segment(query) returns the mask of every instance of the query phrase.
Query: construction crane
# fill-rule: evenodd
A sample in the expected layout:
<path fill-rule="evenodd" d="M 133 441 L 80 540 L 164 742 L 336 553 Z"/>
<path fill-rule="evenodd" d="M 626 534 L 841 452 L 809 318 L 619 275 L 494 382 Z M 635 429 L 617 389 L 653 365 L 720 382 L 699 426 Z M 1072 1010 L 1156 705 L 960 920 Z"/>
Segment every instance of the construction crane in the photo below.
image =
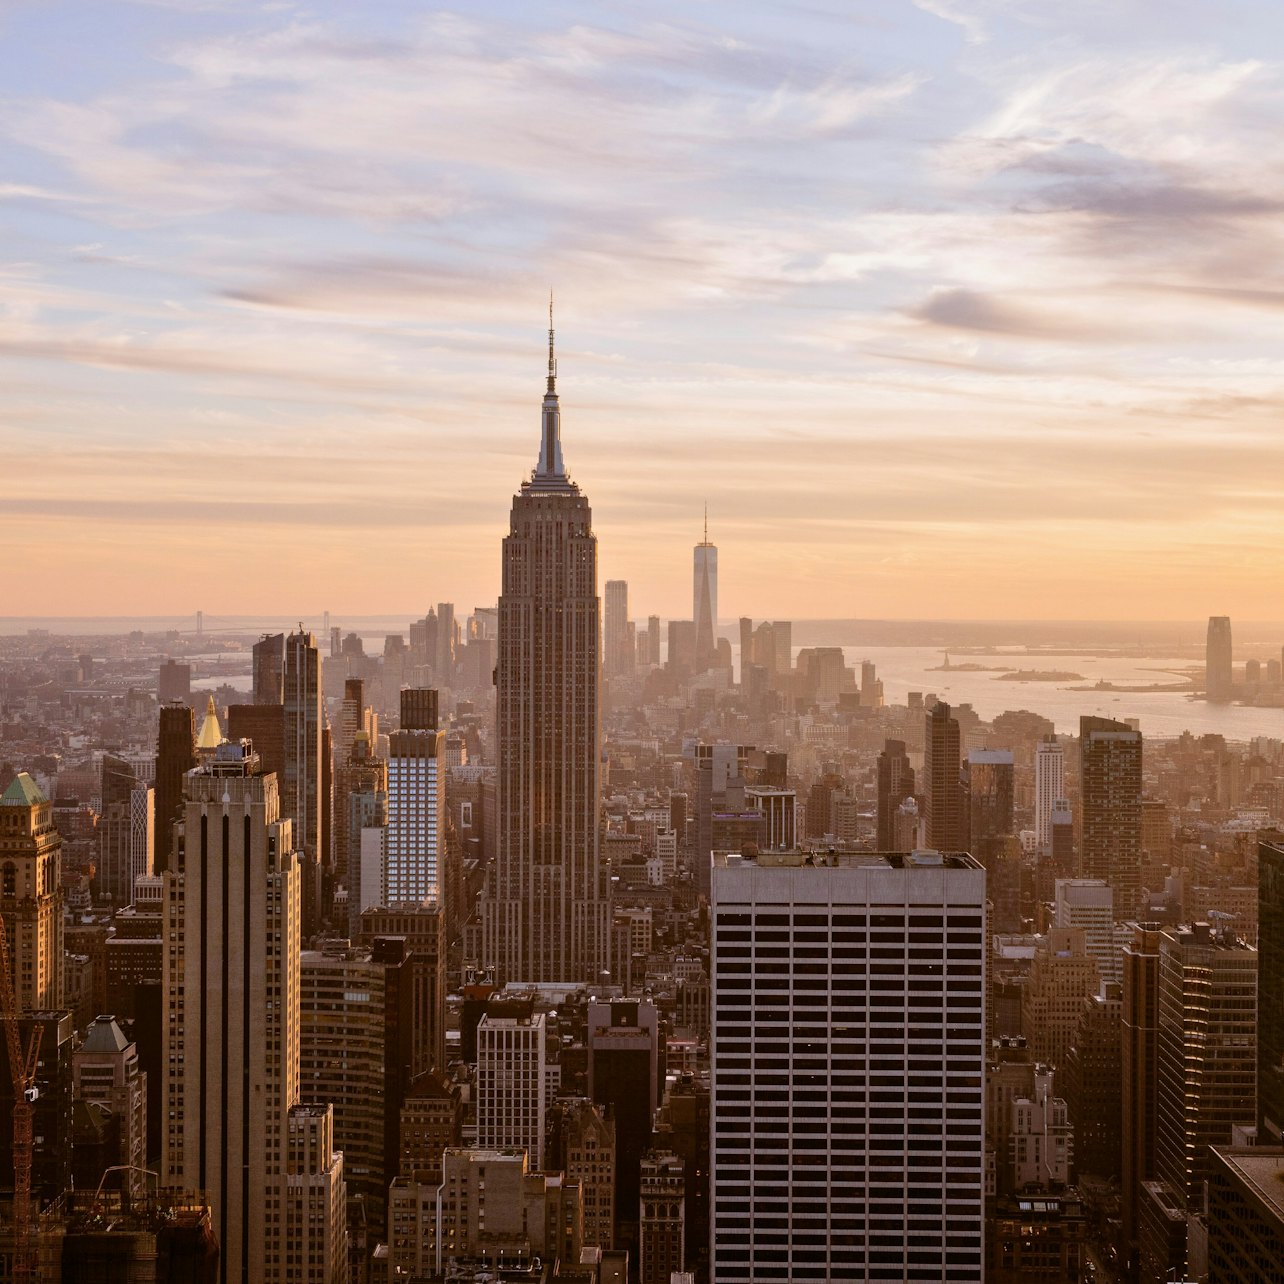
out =
<path fill-rule="evenodd" d="M 42 1031 L 40 1025 L 33 1021 L 25 1056 L 22 1047 L 19 1026 L 19 1010 L 14 988 L 10 955 L 4 920 L 0 914 L 0 1001 L 5 1029 L 13 1093 L 13 1154 L 14 1176 L 13 1214 L 14 1230 L 14 1280 L 33 1280 L 37 1279 L 37 1254 L 31 1215 L 31 1179 L 33 1155 L 33 1124 L 34 1104 L 39 1094 L 35 1081 Z"/>

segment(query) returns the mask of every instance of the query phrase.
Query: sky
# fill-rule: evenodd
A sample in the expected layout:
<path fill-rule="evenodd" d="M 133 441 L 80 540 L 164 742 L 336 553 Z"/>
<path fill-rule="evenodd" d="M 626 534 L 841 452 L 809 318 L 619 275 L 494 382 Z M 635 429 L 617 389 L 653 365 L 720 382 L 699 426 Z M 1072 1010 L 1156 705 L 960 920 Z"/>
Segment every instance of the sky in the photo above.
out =
<path fill-rule="evenodd" d="M 5 594 L 8 615 L 423 611 L 433 601 L 493 602 L 509 504 L 537 457 L 548 290 L 555 290 L 564 457 L 592 503 L 601 577 L 629 580 L 632 615 L 690 616 L 691 558 L 706 501 L 719 558 L 722 617 L 1109 619 L 1279 618 L 1284 572 L 1284 160 L 1284 6 L 1259 0 L 815 0 L 809 3 L 394 3 L 252 3 L 247 0 L 0 1 L 0 558 L 39 571 Z"/>

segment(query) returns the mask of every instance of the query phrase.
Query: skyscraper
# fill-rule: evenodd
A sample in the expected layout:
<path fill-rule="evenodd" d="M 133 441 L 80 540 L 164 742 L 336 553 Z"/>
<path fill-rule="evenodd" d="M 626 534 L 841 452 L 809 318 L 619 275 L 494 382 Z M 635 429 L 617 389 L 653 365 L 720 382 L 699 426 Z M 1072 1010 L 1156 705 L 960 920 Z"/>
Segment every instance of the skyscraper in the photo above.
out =
<path fill-rule="evenodd" d="M 993 883 L 992 863 L 997 860 L 1005 838 L 1013 835 L 1014 789 L 1014 760 L 1011 750 L 978 749 L 970 751 L 964 764 L 966 804 L 968 810 L 965 846 L 990 870 Z"/>
<path fill-rule="evenodd" d="M 320 786 L 321 778 L 321 729 L 324 722 L 324 704 L 320 654 L 314 635 L 301 629 L 286 638 L 284 661 L 285 775 L 281 790 L 282 812 L 292 820 L 295 846 L 314 855 L 319 851 L 321 816 Z"/>
<path fill-rule="evenodd" d="M 804 855 L 761 857 L 718 856 L 713 871 L 713 977 L 712 1276 L 721 1284 L 758 1284 L 767 1280 L 879 1281 L 980 1279 L 982 1272 L 984 1169 L 982 1127 L 985 1062 L 984 966 L 985 873 L 970 856 Z"/>
<path fill-rule="evenodd" d="M 187 704 L 175 703 L 160 706 L 155 778 L 154 807 L 154 870 L 161 875 L 168 867 L 173 844 L 173 826 L 180 817 L 183 804 L 183 777 L 196 763 L 196 731 L 194 711 Z"/>
<path fill-rule="evenodd" d="M 702 672 L 710 667 L 716 650 L 717 630 L 717 547 L 708 541 L 707 511 L 706 507 L 703 539 L 693 549 L 693 617 L 695 632 L 695 672 Z"/>
<path fill-rule="evenodd" d="M 884 750 L 880 753 L 877 764 L 877 848 L 881 851 L 895 851 L 898 847 L 896 840 L 896 816 L 902 802 L 914 794 L 915 778 L 903 740 L 885 740 Z"/>
<path fill-rule="evenodd" d="M 1056 801 L 1064 797 L 1064 753 L 1059 741 L 1054 734 L 1040 741 L 1036 747 L 1035 760 L 1035 820 L 1036 842 L 1042 855 L 1050 854 L 1052 838 L 1051 829 L 1053 808 Z"/>
<path fill-rule="evenodd" d="M 939 701 L 926 715 L 924 750 L 923 788 L 927 841 L 930 847 L 943 851 L 962 851 L 966 846 L 966 826 L 963 804 L 963 791 L 960 781 L 960 729 L 957 720 L 951 717 L 950 705 Z"/>
<path fill-rule="evenodd" d="M 399 729 L 390 735 L 387 769 L 388 819 L 385 839 L 382 904 L 390 907 L 443 903 L 443 881 L 446 819 L 444 745 L 444 731 Z"/>
<path fill-rule="evenodd" d="M 270 635 L 266 634 L 252 647 L 253 683 L 253 703 L 261 705 L 280 705 L 284 701 L 285 634 Z"/>
<path fill-rule="evenodd" d="M 628 613 L 628 586 L 625 580 L 606 581 L 604 599 L 604 667 L 607 677 L 633 672 L 635 664 L 635 652 L 630 635 Z"/>
<path fill-rule="evenodd" d="M 62 840 L 54 824 L 52 805 L 27 772 L 19 772 L 0 796 L 0 901 L 11 959 L 13 989 L 19 1012 L 50 1012 L 62 1008 L 63 931 Z"/>
<path fill-rule="evenodd" d="M 311 1129 L 307 1117 L 294 1118 L 300 1094 L 300 964 L 301 886 L 290 820 L 281 817 L 275 776 L 258 774 L 258 761 L 246 742 L 227 742 L 186 779 L 185 820 L 165 886 L 164 1041 L 162 1160 L 166 1184 L 208 1191 L 221 1250 L 221 1279 L 235 1284 L 309 1277 L 327 1284 L 340 1279 L 332 1270 L 299 1276 L 285 1258 L 304 1251 L 290 1233 L 292 1193 L 299 1184 L 320 1184 L 328 1217 L 336 1202 L 342 1215 L 342 1155 L 290 1144 Z M 312 1171 L 291 1173 L 301 1162 Z"/>
<path fill-rule="evenodd" d="M 562 455 L 551 315 L 548 371 L 538 464 L 513 500 L 509 534 L 504 541 L 497 672 L 498 846 L 483 913 L 485 959 L 499 966 L 507 978 L 534 981 L 596 979 L 609 957 L 609 896 L 599 858 L 600 682 L 600 605 L 597 593 L 597 549 L 588 499 L 566 473 Z"/>
<path fill-rule="evenodd" d="M 1141 829 L 1142 735 L 1125 724 L 1100 717 L 1082 716 L 1080 722 L 1081 782 L 1081 827 L 1080 872 L 1083 878 L 1104 879 L 1114 891 L 1114 911 L 1119 918 L 1127 920 L 1137 912 L 1141 883 Z"/>
<path fill-rule="evenodd" d="M 1284 834 L 1274 833 L 1261 836 L 1258 846 L 1258 938 L 1259 960 L 1258 1057 L 1257 1084 L 1258 1118 L 1263 1143 L 1278 1145 L 1284 1137 Z"/>
<path fill-rule="evenodd" d="M 1231 620 L 1226 616 L 1210 616 L 1208 623 L 1206 649 L 1206 694 L 1209 701 L 1226 702 L 1232 698 L 1233 678 L 1233 658 Z"/>
<path fill-rule="evenodd" d="M 1143 1221 L 1146 1201 L 1168 1202 L 1182 1210 L 1199 1211 L 1212 1164 L 1210 1146 L 1230 1144 L 1235 1125 L 1252 1126 L 1256 1121 L 1257 951 L 1227 934 L 1215 933 L 1206 922 L 1163 931 L 1159 944 L 1155 1162 L 1156 1181 L 1143 1188 Z"/>

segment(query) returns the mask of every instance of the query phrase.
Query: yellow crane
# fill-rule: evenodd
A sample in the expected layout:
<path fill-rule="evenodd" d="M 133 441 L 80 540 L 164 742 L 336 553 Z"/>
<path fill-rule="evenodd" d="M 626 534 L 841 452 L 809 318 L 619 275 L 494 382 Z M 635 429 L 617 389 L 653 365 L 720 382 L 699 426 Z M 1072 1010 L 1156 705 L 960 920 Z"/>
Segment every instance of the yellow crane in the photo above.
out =
<path fill-rule="evenodd" d="M 31 1180 L 33 1153 L 33 1124 L 34 1104 L 39 1094 L 35 1082 L 42 1031 L 38 1023 L 33 1022 L 25 1054 L 21 1042 L 18 1005 L 13 984 L 11 961 L 4 919 L 0 915 L 0 1006 L 2 1006 L 13 1092 L 14 1238 L 14 1280 L 33 1280 L 37 1278 L 37 1246 L 34 1239 L 31 1212 Z"/>

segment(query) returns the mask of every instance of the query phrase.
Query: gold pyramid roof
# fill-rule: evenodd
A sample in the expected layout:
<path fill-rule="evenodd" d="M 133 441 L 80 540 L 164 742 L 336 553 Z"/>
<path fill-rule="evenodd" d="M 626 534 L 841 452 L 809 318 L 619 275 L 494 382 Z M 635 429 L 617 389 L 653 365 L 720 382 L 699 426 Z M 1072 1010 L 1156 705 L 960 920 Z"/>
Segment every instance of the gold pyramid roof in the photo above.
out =
<path fill-rule="evenodd" d="M 223 736 L 216 712 L 214 699 L 212 695 L 208 699 L 207 710 L 197 740 L 197 750 L 215 750 L 223 740 Z"/>

